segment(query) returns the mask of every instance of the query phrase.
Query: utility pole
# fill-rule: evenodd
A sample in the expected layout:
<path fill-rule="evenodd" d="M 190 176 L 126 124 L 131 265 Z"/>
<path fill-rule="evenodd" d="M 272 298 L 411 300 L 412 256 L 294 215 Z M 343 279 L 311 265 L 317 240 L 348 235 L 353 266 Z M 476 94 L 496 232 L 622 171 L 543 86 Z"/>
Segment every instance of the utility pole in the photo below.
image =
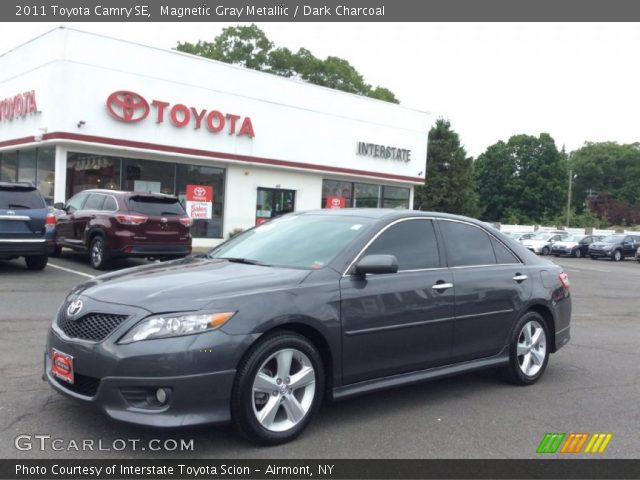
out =
<path fill-rule="evenodd" d="M 572 188 L 573 176 L 573 172 L 571 160 L 571 154 L 570 152 L 568 157 L 569 171 L 568 194 L 567 198 L 566 221 L 566 227 L 568 228 L 570 225 L 571 203 Z M 564 152 L 564 145 L 563 150 Z"/>

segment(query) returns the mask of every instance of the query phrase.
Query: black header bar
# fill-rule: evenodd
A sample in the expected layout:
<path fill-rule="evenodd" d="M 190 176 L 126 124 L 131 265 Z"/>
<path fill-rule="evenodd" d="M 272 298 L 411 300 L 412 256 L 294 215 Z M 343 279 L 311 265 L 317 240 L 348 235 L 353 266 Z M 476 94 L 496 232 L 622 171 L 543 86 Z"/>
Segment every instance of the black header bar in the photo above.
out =
<path fill-rule="evenodd" d="M 535 478 L 554 479 L 640 479 L 640 460 L 586 459 L 478 460 L 236 460 L 26 460 L 0 460 L 0 480 L 9 479 L 39 480 L 50 479 L 104 480 L 131 479 L 188 479 L 199 480 L 223 478 L 228 479 L 344 479 L 531 479 Z"/>
<path fill-rule="evenodd" d="M 387 22 L 482 21 L 640 21 L 640 2 L 629 0 L 409 0 L 170 0 L 53 0 L 46 2 L 39 0 L 0 1 L 0 21 L 78 22 L 82 21 L 101 22 L 191 22 L 264 22 L 268 21 L 315 22 Z"/>

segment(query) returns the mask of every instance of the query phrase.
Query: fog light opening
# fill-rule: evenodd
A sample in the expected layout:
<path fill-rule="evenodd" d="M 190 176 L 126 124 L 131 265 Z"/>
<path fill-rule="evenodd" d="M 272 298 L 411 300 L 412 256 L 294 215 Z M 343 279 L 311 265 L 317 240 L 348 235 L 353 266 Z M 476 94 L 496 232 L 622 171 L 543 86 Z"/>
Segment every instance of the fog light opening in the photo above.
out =
<path fill-rule="evenodd" d="M 158 388 L 155 395 L 157 402 L 161 405 L 165 405 L 168 399 L 168 393 L 167 389 L 163 388 Z"/>

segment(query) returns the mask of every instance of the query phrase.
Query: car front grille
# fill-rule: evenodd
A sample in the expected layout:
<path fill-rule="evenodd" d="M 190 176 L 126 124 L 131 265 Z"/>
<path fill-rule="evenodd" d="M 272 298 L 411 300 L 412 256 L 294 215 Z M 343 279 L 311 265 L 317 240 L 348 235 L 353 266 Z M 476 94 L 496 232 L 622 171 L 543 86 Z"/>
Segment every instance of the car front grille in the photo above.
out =
<path fill-rule="evenodd" d="M 66 389 L 78 394 L 93 398 L 97 392 L 100 383 L 100 379 L 75 373 L 74 378 L 74 383 L 71 384 L 61 379 L 54 377 L 57 383 Z"/>
<path fill-rule="evenodd" d="M 124 321 L 129 317 L 126 315 L 122 315 L 102 313 L 89 313 L 76 320 L 68 318 L 63 310 L 58 319 L 58 327 L 70 338 L 75 338 L 97 342 L 102 340 Z"/>

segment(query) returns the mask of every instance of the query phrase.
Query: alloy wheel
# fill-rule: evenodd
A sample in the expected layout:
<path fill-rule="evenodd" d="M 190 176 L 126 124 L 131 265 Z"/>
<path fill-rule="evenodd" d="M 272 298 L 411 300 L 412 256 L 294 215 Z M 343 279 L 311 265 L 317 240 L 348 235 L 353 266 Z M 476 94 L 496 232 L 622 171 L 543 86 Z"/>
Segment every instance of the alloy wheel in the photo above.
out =
<path fill-rule="evenodd" d="M 536 375 L 543 366 L 546 354 L 546 337 L 544 329 L 539 322 L 533 320 L 526 323 L 519 334 L 517 346 L 517 353 L 518 363 L 521 370 L 525 375 L 531 377 Z"/>
<path fill-rule="evenodd" d="M 316 378 L 316 373 L 308 356 L 296 349 L 289 348 L 277 351 L 267 358 L 258 370 L 253 382 L 252 393 L 253 411 L 258 421 L 265 429 L 275 432 L 283 432 L 291 429 L 300 423 L 305 417 L 311 408 L 315 396 Z"/>
<path fill-rule="evenodd" d="M 91 258 L 93 266 L 97 266 L 101 265 L 103 256 L 103 244 L 102 240 L 98 239 L 94 241 L 91 251 Z"/>
<path fill-rule="evenodd" d="M 620 261 L 622 257 L 620 250 L 616 250 L 613 257 L 615 261 Z"/>

